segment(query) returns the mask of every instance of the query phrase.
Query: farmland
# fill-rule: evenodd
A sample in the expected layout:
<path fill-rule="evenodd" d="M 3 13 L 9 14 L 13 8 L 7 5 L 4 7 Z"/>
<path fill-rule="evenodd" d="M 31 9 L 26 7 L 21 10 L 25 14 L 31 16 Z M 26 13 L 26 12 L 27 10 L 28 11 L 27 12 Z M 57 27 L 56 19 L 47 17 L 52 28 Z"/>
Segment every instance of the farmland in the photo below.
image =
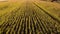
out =
<path fill-rule="evenodd" d="M 60 14 L 59 16 L 60 12 L 60 6 L 59 8 L 60 4 L 56 3 L 43 1 L 35 0 L 24 0 L 20 1 L 20 0 L 16 2 L 2 2 L 2 4 L 0 4 L 0 34 L 59 34 L 60 32 L 60 16 L 59 18 Z"/>

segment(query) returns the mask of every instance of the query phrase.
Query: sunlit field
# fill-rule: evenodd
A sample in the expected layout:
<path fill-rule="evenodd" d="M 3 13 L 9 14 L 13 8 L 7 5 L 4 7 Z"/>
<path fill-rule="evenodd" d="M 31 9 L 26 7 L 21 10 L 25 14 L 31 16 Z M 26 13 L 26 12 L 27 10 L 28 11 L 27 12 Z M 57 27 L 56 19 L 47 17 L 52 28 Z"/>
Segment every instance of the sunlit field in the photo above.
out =
<path fill-rule="evenodd" d="M 37 0 L 9 0 L 3 1 L 4 0 L 0 1 L 0 34 L 60 34 L 60 3 L 56 2 L 47 1 Z"/>

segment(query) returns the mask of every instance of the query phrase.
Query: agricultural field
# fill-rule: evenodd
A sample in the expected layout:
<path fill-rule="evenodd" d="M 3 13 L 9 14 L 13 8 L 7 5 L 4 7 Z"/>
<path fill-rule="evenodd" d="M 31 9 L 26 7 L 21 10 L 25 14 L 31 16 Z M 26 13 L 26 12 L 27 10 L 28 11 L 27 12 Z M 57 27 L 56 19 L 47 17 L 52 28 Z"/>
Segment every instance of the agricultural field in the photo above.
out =
<path fill-rule="evenodd" d="M 59 8 L 60 4 L 59 3 L 51 2 L 42 1 L 38 0 L 38 1 L 35 0 L 34 2 L 40 7 L 50 14 L 54 17 L 58 19 L 59 21 L 60 19 L 60 6 Z M 40 2 L 39 3 L 39 1 L 40 1 Z"/>
<path fill-rule="evenodd" d="M 58 3 L 53 2 L 49 2 L 37 0 L 20 0 L 22 1 L 19 0 L 17 1 L 11 1 L 13 2 L 9 1 L 5 2 L 0 2 L 0 34 L 60 34 L 60 4 Z"/>

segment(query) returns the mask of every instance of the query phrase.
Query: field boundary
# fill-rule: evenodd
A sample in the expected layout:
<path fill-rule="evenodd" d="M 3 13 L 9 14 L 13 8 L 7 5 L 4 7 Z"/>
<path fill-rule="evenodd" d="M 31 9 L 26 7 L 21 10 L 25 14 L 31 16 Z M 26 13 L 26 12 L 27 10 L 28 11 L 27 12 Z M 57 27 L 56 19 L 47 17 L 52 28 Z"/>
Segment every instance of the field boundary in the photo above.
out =
<path fill-rule="evenodd" d="M 52 18 L 60 23 L 60 19 L 51 14 L 45 11 L 49 11 L 45 9 L 38 5 L 37 3 L 33 2 L 33 4 L 37 6 L 39 8 L 44 12 L 50 16 Z"/>

